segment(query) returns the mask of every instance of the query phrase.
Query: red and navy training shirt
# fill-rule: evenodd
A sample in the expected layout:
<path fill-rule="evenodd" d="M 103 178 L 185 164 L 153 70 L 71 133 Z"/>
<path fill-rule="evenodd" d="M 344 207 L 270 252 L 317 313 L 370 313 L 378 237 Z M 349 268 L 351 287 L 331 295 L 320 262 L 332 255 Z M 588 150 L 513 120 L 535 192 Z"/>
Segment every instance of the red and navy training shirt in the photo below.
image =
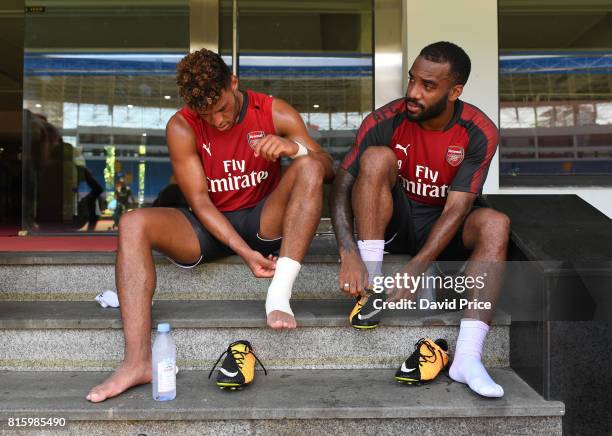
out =
<path fill-rule="evenodd" d="M 367 116 L 359 128 L 354 146 L 347 154 L 342 162 L 341 167 L 357 178 L 360 156 L 368 146 L 388 146 L 396 153 L 398 168 L 398 180 L 408 197 L 417 202 L 438 206 L 445 204 L 449 190 L 468 192 L 481 194 L 491 160 L 496 152 L 499 136 L 496 126 L 484 113 L 474 106 L 459 100 L 455 102 L 454 115 L 445 128 L 440 131 L 425 130 L 419 123 L 408 119 L 405 104 L 406 98 L 400 98 L 378 109 Z"/>

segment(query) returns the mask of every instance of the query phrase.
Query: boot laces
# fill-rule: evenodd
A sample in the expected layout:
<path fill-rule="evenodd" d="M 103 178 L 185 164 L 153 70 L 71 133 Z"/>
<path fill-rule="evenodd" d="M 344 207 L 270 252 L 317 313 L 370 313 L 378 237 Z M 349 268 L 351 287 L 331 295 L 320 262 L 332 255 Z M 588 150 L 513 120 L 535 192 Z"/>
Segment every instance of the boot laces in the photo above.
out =
<path fill-rule="evenodd" d="M 209 374 L 208 378 L 210 379 L 214 371 L 221 360 L 224 356 L 231 352 L 232 356 L 235 360 L 237 364 L 239 369 L 243 369 L 244 361 L 245 356 L 249 353 L 253 355 L 256 361 L 261 367 L 264 371 L 264 374 L 267 375 L 267 370 L 259 359 L 250 347 L 246 347 L 246 351 L 239 350 L 233 347 L 236 343 L 232 343 L 219 357 L 213 366 Z"/>
<path fill-rule="evenodd" d="M 435 347 L 431 345 L 430 341 L 425 338 L 421 338 L 415 345 L 419 353 L 419 365 L 422 365 L 424 363 L 435 363 L 437 359 L 437 355 Z M 430 354 L 425 354 L 421 351 L 422 349 L 421 345 L 425 345 L 428 350 L 429 350 Z"/>

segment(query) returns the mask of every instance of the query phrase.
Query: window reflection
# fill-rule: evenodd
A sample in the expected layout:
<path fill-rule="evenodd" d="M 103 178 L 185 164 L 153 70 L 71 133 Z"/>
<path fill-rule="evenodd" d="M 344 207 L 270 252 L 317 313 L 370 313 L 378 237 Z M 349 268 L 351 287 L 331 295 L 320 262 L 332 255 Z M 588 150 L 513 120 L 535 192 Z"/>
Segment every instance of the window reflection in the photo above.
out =
<path fill-rule="evenodd" d="M 95 230 L 105 231 L 112 226 L 116 184 L 120 178 L 130 187 L 136 207 L 149 206 L 171 179 L 171 169 L 165 141 L 165 123 L 182 105 L 175 82 L 175 64 L 187 53 L 189 45 L 189 1 L 171 0 L 160 2 L 132 2 L 128 4 L 77 1 L 27 0 L 26 6 L 45 6 L 46 14 L 26 14 L 24 82 L 24 107 L 32 125 L 24 137 L 25 167 L 24 228 L 36 232 L 91 230 L 93 226 L 83 220 L 83 200 L 92 192 L 93 180 L 103 188 L 94 215 L 99 217 Z M 372 0 L 357 0 L 292 2 L 272 0 L 268 3 L 240 1 L 240 74 L 241 87 L 269 93 L 286 100 L 300 112 L 313 137 L 339 159 L 351 145 L 361 120 L 373 109 Z M 220 52 L 231 66 L 231 2 L 221 0 Z M 48 128 L 57 131 L 58 143 L 40 143 L 40 131 Z M 50 148 L 57 158 L 52 165 L 40 154 Z"/>
<path fill-rule="evenodd" d="M 571 1 L 565 6 L 592 18 L 589 22 L 577 20 L 575 14 L 559 15 L 555 2 L 548 4 L 541 3 L 519 6 L 514 2 L 502 0 L 499 4 L 500 58 L 499 62 L 500 124 L 502 136 L 500 146 L 500 185 L 576 184 L 583 180 L 590 185 L 609 185 L 612 180 L 612 93 L 612 46 L 604 31 L 591 23 L 605 21 L 612 8 L 592 10 L 578 1 Z M 575 176 L 590 176 L 581 180 Z"/>
<path fill-rule="evenodd" d="M 251 2 L 242 0 L 238 2 L 239 12 L 238 28 L 239 44 L 239 75 L 241 87 L 271 94 L 288 102 L 300 112 L 312 136 L 339 161 L 353 143 L 356 131 L 364 117 L 373 109 L 373 55 L 372 40 L 373 22 L 372 18 L 373 0 L 344 0 L 332 2 L 320 0 L 311 0 L 307 2 L 294 2 L 286 0 L 272 0 L 268 2 Z M 232 1 L 222 0 L 220 4 L 221 24 L 220 51 L 229 66 L 231 62 Z"/>
<path fill-rule="evenodd" d="M 42 0 L 35 3 L 46 7 L 46 14 L 26 15 L 24 82 L 24 107 L 33 125 L 24 138 L 25 161 L 24 184 L 25 188 L 24 229 L 43 232 L 93 230 L 91 223 L 85 222 L 83 204 L 91 193 L 93 181 L 103 188 L 93 214 L 99 217 L 94 229 L 105 232 L 112 227 L 116 201 L 116 186 L 120 181 L 132 193 L 134 201 L 127 204 L 130 208 L 150 205 L 172 176 L 165 139 L 165 124 L 182 104 L 178 96 L 174 77 L 176 62 L 187 53 L 189 45 L 189 2 L 185 0 L 158 2 L 134 2 L 124 5 L 81 2 L 69 0 L 59 2 Z M 59 161 L 50 164 L 41 153 L 53 145 L 40 140 L 37 126 L 42 118 L 58 133 L 64 148 Z"/>

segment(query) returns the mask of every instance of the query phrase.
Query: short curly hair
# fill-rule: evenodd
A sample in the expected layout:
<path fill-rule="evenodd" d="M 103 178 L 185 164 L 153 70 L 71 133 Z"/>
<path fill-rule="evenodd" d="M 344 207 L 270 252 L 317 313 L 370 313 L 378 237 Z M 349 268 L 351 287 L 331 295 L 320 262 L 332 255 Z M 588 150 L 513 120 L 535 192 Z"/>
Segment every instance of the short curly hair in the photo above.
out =
<path fill-rule="evenodd" d="M 423 48 L 419 55 L 430 61 L 438 63 L 449 63 L 451 68 L 451 74 L 454 78 L 455 84 L 465 85 L 469 77 L 471 69 L 471 62 L 469 57 L 465 51 L 456 44 L 446 41 L 441 41 L 431 44 Z"/>
<path fill-rule="evenodd" d="M 177 69 L 176 80 L 179 87 L 180 94 L 187 106 L 197 111 L 205 110 L 210 106 L 216 103 L 219 99 L 223 90 L 229 87 L 231 79 L 231 74 L 229 69 L 219 54 L 206 49 L 201 49 L 185 56 L 177 65 Z"/>

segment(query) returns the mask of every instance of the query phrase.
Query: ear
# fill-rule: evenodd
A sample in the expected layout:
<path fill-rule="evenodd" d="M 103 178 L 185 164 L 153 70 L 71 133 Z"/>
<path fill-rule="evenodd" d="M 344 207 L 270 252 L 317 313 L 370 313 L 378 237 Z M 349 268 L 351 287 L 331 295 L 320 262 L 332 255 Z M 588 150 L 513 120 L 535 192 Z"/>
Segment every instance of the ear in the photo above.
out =
<path fill-rule="evenodd" d="M 457 84 L 452 87 L 448 97 L 449 101 L 453 102 L 457 100 L 461 95 L 463 91 L 464 85 Z"/>

